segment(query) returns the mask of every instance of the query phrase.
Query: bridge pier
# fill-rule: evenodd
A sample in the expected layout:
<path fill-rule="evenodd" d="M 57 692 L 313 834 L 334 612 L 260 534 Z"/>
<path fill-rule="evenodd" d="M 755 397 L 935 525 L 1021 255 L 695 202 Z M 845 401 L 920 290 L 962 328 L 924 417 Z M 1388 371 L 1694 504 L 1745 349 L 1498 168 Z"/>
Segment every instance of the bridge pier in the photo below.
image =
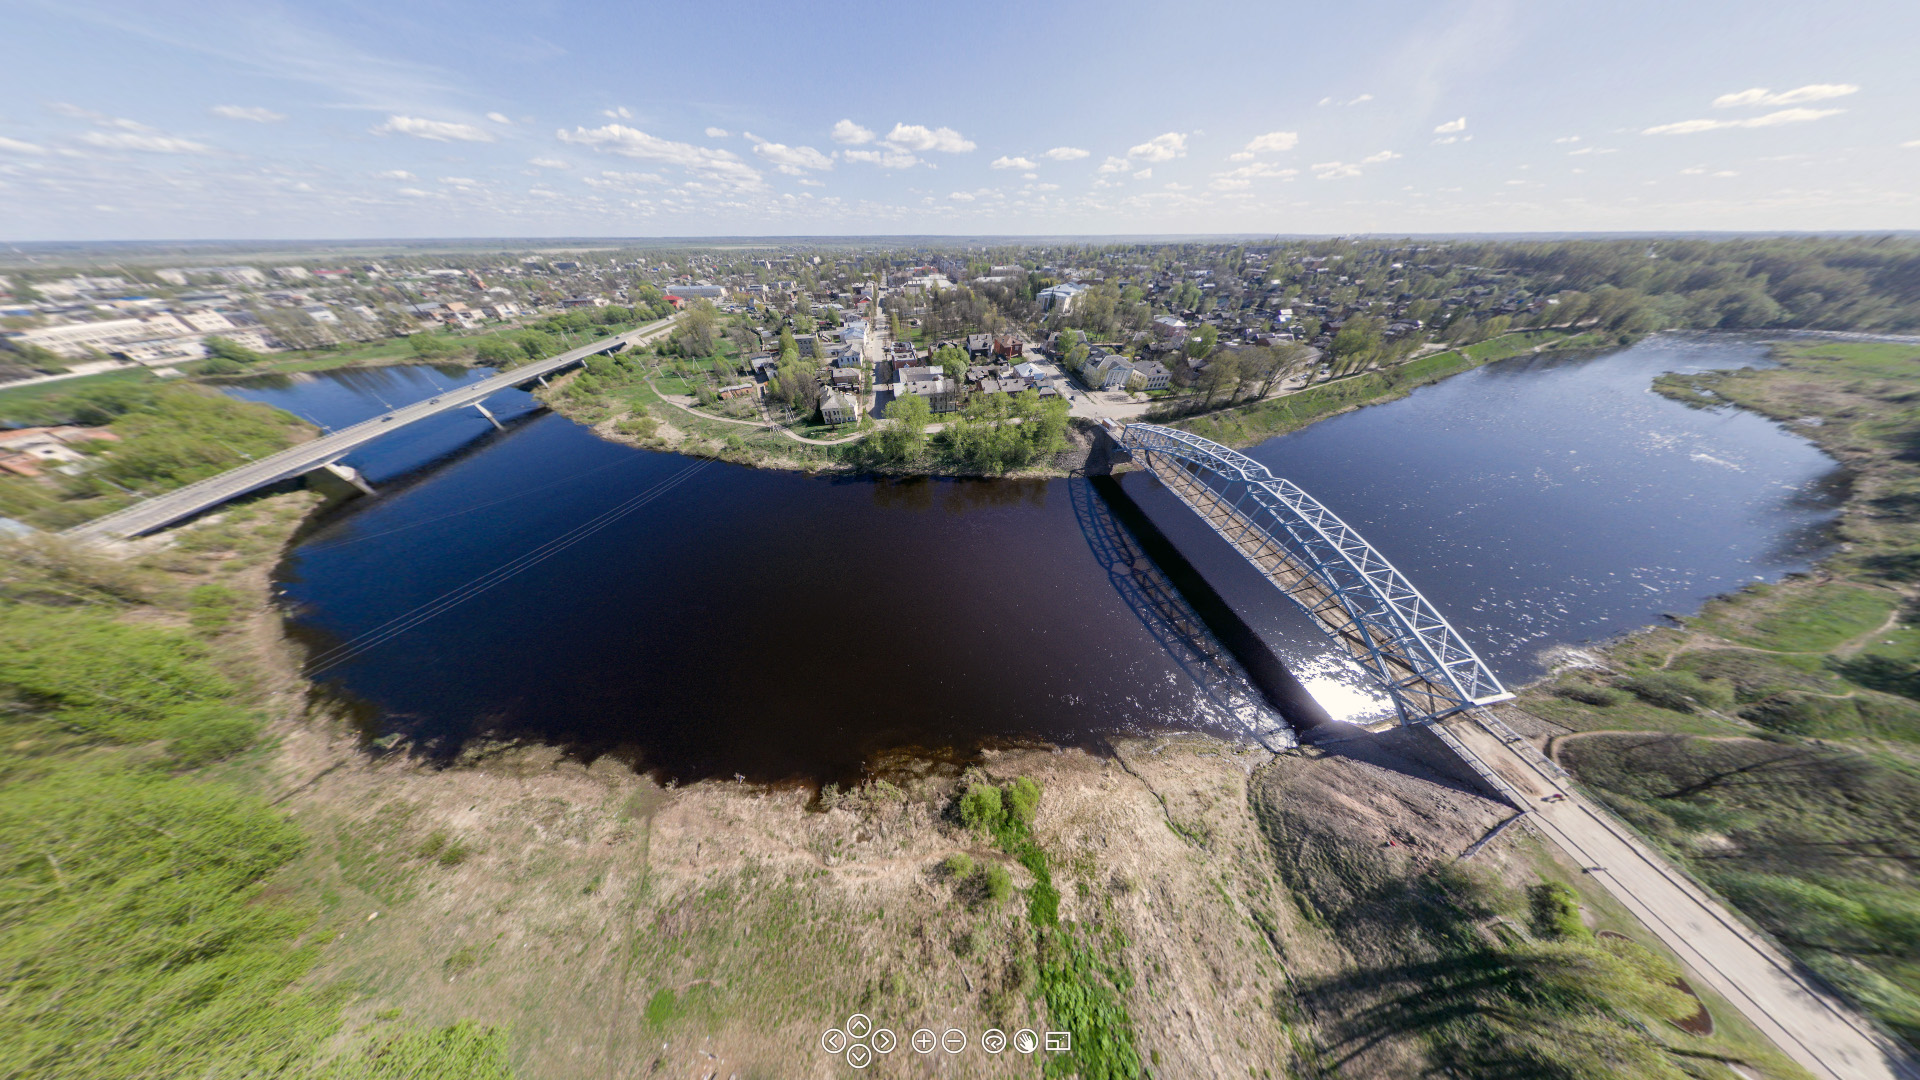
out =
<path fill-rule="evenodd" d="M 350 466 L 335 462 L 328 462 L 306 474 L 304 478 L 307 487 L 320 492 L 331 501 L 342 501 L 364 495 L 373 496 L 379 494 L 357 470 Z"/>
<path fill-rule="evenodd" d="M 497 430 L 504 431 L 504 427 L 490 411 L 486 409 L 484 405 L 478 402 L 476 402 L 471 405 L 476 409 L 487 419 L 488 419 Z"/>

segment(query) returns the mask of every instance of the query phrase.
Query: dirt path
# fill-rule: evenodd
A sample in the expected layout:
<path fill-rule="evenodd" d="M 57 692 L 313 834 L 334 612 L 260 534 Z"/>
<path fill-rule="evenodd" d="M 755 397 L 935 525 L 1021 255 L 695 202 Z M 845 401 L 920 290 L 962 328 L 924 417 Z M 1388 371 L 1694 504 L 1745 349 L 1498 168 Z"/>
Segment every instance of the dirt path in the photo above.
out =
<path fill-rule="evenodd" d="M 752 427 L 758 429 L 779 431 L 795 441 L 806 444 L 826 446 L 837 445 L 862 440 L 868 435 L 864 432 L 834 440 L 817 440 L 798 435 L 790 430 L 766 421 L 751 421 L 718 416 L 700 412 L 658 391 L 650 378 L 647 385 L 662 401 L 691 415 L 710 420 Z"/>

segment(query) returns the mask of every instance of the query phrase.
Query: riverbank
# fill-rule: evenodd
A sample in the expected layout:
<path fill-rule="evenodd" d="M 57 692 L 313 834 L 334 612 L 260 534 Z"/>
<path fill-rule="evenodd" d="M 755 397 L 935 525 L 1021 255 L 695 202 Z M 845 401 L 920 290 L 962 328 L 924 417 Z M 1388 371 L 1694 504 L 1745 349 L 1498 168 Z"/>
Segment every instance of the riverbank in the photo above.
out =
<path fill-rule="evenodd" d="M 1169 411 L 1148 414 L 1148 422 L 1168 424 L 1234 448 L 1251 446 L 1345 411 L 1398 399 L 1419 388 L 1494 361 L 1528 353 L 1584 351 L 1623 345 L 1629 342 L 1595 333 L 1553 330 L 1531 330 L 1508 333 L 1467 347 L 1430 353 L 1389 368 L 1367 370 L 1250 404 L 1225 406 L 1215 411 L 1194 415 Z"/>
<path fill-rule="evenodd" d="M 1920 1043 L 1920 972 L 1898 925 L 1920 913 L 1920 883 L 1911 868 L 1920 856 L 1920 627 L 1909 625 L 1920 577 L 1920 469 L 1912 452 L 1916 430 L 1908 399 L 1920 374 L 1920 345 L 1799 341 L 1775 345 L 1776 368 L 1662 376 L 1655 389 L 1694 408 L 1747 408 L 1785 424 L 1844 464 L 1848 491 L 1835 526 L 1836 551 L 1814 572 L 1774 584 L 1757 584 L 1709 603 L 1699 614 L 1594 649 L 1569 651 L 1556 674 L 1522 691 L 1515 706 L 1581 739 L 1562 738 L 1567 766 L 1640 832 L 1907 1041 Z"/>

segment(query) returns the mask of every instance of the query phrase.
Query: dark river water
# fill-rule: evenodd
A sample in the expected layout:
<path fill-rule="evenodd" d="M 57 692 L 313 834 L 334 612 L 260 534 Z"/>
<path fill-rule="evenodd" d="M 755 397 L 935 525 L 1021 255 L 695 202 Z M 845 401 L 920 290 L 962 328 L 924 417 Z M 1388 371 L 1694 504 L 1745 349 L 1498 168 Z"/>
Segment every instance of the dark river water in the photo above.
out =
<path fill-rule="evenodd" d="M 1121 733 L 1190 728 L 1276 741 L 1315 718 L 1370 719 L 1384 704 L 1290 604 L 1148 475 L 1044 481 L 810 479 L 607 444 L 514 391 L 488 401 L 509 430 L 496 432 L 476 413 L 446 415 L 406 428 L 349 458 L 383 494 L 339 512 L 288 553 L 281 584 L 319 678 L 369 706 L 380 727 L 443 754 L 478 736 L 546 739 L 586 754 L 609 752 L 674 777 L 849 779 L 895 748 L 963 755 L 985 742 L 1036 739 L 1074 745 Z M 1693 411 L 1647 391 L 1654 374 L 1764 363 L 1764 346 L 1743 339 L 1658 337 L 1598 358 L 1506 361 L 1317 425 L 1249 451 L 1354 524 L 1413 580 L 1509 683 L 1541 674 L 1548 648 L 1604 640 L 1751 580 L 1804 568 L 1817 556 L 1834 501 L 1834 463 L 1776 424 L 1732 410 Z M 238 384 L 228 390 L 339 427 L 488 373 L 459 369 L 399 367 Z"/>

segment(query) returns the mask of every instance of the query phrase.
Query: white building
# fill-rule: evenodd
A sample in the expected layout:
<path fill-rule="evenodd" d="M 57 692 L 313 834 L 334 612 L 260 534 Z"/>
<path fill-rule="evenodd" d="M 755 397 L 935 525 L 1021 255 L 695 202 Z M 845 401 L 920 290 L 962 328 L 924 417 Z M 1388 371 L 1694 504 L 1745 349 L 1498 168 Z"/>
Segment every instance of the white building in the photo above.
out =
<path fill-rule="evenodd" d="M 173 315 L 162 314 L 145 317 L 60 325 L 24 331 L 11 336 L 16 340 L 44 348 L 64 357 L 75 358 L 87 355 L 91 351 L 106 352 L 123 343 L 163 337 L 185 336 L 191 333 L 188 327 Z"/>
<path fill-rule="evenodd" d="M 1087 291 L 1086 287 L 1075 283 L 1063 283 L 1043 290 L 1036 296 L 1043 313 L 1056 309 L 1063 314 L 1069 312 L 1075 298 Z"/>
<path fill-rule="evenodd" d="M 193 330 L 204 333 L 213 333 L 233 329 L 235 325 L 222 313 L 210 310 L 178 313 L 174 316 Z"/>

